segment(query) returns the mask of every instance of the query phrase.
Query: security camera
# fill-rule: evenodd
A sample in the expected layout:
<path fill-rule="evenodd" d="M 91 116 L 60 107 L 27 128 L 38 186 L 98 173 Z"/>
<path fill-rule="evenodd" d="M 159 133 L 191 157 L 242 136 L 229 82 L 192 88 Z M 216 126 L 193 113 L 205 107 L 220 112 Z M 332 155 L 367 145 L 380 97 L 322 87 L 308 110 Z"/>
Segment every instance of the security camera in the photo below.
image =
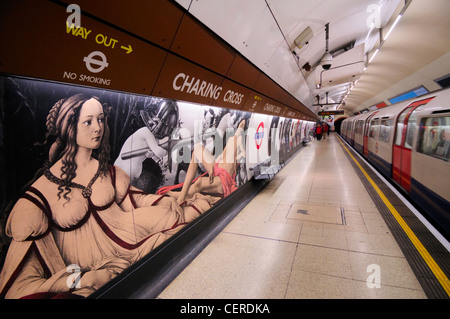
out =
<path fill-rule="evenodd" d="M 332 64 L 332 55 L 328 52 L 326 52 L 322 58 L 320 62 L 320 65 L 326 70 L 330 69 L 330 68 Z"/>

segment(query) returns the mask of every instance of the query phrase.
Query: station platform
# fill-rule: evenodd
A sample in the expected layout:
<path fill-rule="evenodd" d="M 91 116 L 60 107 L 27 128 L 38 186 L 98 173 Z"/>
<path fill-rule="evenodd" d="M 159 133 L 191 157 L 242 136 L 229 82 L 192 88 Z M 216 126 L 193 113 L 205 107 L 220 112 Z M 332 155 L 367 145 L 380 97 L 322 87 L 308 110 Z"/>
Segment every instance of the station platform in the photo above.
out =
<path fill-rule="evenodd" d="M 420 299 L 449 298 L 449 283 L 450 255 L 447 241 L 426 228 L 424 224 L 398 196 L 364 162 L 337 134 L 332 133 L 324 141 L 313 140 L 300 150 L 291 161 L 278 172 L 268 184 L 156 298 L 163 299 L 389 299 Z"/>

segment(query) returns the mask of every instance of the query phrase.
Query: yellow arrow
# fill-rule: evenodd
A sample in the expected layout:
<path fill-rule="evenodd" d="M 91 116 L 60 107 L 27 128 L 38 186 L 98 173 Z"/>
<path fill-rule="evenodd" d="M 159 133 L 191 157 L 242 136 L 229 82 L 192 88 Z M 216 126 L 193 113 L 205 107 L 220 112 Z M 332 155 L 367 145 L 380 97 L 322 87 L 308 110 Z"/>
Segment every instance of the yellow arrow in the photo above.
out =
<path fill-rule="evenodd" d="M 132 48 L 131 45 L 128 45 L 128 47 L 122 46 L 121 45 L 121 49 L 127 50 L 126 54 L 128 54 L 132 52 Z"/>

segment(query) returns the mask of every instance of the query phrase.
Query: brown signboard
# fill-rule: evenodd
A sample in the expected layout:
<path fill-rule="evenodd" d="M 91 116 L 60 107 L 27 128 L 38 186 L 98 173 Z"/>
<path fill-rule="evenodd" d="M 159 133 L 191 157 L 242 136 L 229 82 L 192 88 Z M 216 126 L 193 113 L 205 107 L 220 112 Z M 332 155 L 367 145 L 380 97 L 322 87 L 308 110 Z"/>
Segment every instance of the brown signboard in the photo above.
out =
<path fill-rule="evenodd" d="M 244 111 L 253 112 L 277 116 L 284 116 L 283 114 L 287 113 L 288 107 L 266 96 L 250 90 L 250 95 L 246 102 L 241 110 Z"/>
<path fill-rule="evenodd" d="M 224 78 L 222 85 L 222 93 L 220 97 L 214 101 L 212 105 L 217 106 L 236 109 L 240 110 L 243 106 L 250 95 L 252 91 L 234 82 Z"/>
<path fill-rule="evenodd" d="M 261 71 L 240 55 L 236 54 L 235 58 L 229 70 L 228 69 L 227 77 L 240 83 L 251 88 L 254 86 L 261 72 Z"/>
<path fill-rule="evenodd" d="M 263 106 L 261 113 L 266 114 L 277 116 L 284 116 L 281 114 L 283 114 L 285 110 L 285 106 L 274 100 L 269 98 L 267 98 L 267 100 Z"/>
<path fill-rule="evenodd" d="M 265 114 L 296 118 L 302 113 L 309 114 L 297 107 L 298 103 L 271 79 L 208 31 L 204 31 L 192 18 L 182 17 L 183 11 L 168 0 L 160 0 L 142 5 L 133 0 L 129 7 L 118 3 L 112 4 L 112 11 L 103 12 L 101 8 L 105 1 L 95 3 L 85 0 L 78 5 L 80 24 L 72 24 L 76 9 L 69 10 L 68 1 L 23 0 L 5 0 L 0 2 L 0 38 L 3 44 L 0 53 L 0 73 L 30 77 L 48 80 L 156 96 Z M 151 11 L 150 19 L 158 12 L 167 18 L 167 30 L 158 37 L 153 29 L 149 31 L 154 22 L 146 21 L 141 24 L 133 19 L 132 8 Z M 199 48 L 207 47 L 211 50 L 198 53 Z M 143 13 L 139 12 L 136 17 L 142 17 Z"/>
<path fill-rule="evenodd" d="M 165 62 L 160 75 L 153 91 L 153 95 L 163 97 L 169 97 L 175 99 L 194 102 L 208 105 L 212 105 L 214 101 L 220 98 L 224 94 L 222 85 L 223 81 L 222 77 L 203 68 L 179 57 L 169 54 Z"/>
<path fill-rule="evenodd" d="M 263 107 L 267 100 L 267 97 L 261 94 L 254 91 L 250 91 L 250 95 L 249 96 L 246 100 L 241 110 L 244 111 L 251 112 L 262 113 Z"/>
<path fill-rule="evenodd" d="M 72 3 L 76 3 L 81 7 L 82 11 L 94 16 L 99 17 L 104 20 L 139 37 L 163 47 L 169 49 L 172 43 L 184 13 L 182 9 L 170 0 L 153 0 L 149 1 L 135 0 L 120 1 L 102 0 L 78 0 L 74 1 L 68 0 L 63 0 L 67 6 Z"/>
<path fill-rule="evenodd" d="M 301 113 L 296 110 L 293 109 L 287 106 L 284 106 L 284 107 L 281 114 L 282 117 L 293 118 L 300 118 Z"/>
<path fill-rule="evenodd" d="M 167 58 L 152 94 L 157 96 L 186 101 L 191 101 L 197 103 L 236 109 L 241 109 L 250 94 L 250 90 L 234 82 L 224 78 L 184 59 L 171 54 L 169 54 Z"/>
<path fill-rule="evenodd" d="M 25 0 L 21 1 L 10 1 L 1 1 L 0 8 L 0 35 L 3 45 L 0 54 L 0 72 L 5 73 L 46 79 L 51 80 L 145 94 L 150 94 L 153 88 L 167 52 L 81 14 L 80 25 L 71 24 L 67 21 L 71 13 L 66 12 L 67 7 L 48 1 Z"/>
<path fill-rule="evenodd" d="M 318 112 L 318 115 L 337 115 L 344 114 L 344 111 L 342 110 L 338 111 L 338 110 L 334 111 L 324 111 Z"/>
<path fill-rule="evenodd" d="M 200 24 L 189 15 L 185 15 L 180 24 L 175 38 L 171 47 L 171 51 L 184 57 L 189 60 L 199 64 L 208 69 L 218 73 L 224 77 L 232 64 L 236 54 L 232 48 L 226 44 L 213 33 Z"/>

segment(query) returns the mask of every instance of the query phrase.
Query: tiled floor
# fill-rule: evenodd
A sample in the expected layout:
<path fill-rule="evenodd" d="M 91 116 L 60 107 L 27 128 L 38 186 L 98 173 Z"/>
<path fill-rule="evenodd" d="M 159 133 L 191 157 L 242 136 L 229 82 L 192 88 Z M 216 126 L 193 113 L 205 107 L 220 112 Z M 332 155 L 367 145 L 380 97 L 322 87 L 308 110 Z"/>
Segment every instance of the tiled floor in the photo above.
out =
<path fill-rule="evenodd" d="M 178 298 L 232 298 L 290 299 L 307 298 L 427 298 L 392 235 L 341 148 L 336 136 L 330 135 L 327 139 L 319 142 L 314 140 L 301 150 L 275 177 L 268 186 L 255 197 L 236 217 L 158 297 L 163 299 Z"/>

